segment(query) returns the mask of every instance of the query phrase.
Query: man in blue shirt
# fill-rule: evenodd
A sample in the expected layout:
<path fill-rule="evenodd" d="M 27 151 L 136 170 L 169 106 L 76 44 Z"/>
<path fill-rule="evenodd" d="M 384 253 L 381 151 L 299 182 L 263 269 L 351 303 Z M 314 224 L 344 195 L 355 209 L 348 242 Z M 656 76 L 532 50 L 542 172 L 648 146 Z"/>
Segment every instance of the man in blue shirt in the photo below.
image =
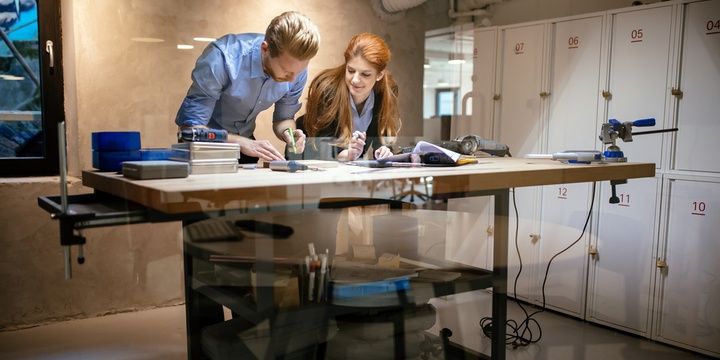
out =
<path fill-rule="evenodd" d="M 320 41 L 319 30 L 308 18 L 298 12 L 285 12 L 272 20 L 264 35 L 252 33 L 226 35 L 210 44 L 198 59 L 191 75 L 193 82 L 179 109 L 175 122 L 180 128 L 195 127 L 206 127 L 228 130 L 229 141 L 239 143 L 243 156 L 240 162 L 247 163 L 257 162 L 258 158 L 267 161 L 284 159 L 283 155 L 267 140 L 256 140 L 253 135 L 258 114 L 274 104 L 273 129 L 277 137 L 285 142 L 299 153 L 303 152 L 305 144 L 305 134 L 295 126 L 294 116 L 301 106 L 299 100 L 307 79 L 307 68 L 310 59 L 316 55 Z"/>

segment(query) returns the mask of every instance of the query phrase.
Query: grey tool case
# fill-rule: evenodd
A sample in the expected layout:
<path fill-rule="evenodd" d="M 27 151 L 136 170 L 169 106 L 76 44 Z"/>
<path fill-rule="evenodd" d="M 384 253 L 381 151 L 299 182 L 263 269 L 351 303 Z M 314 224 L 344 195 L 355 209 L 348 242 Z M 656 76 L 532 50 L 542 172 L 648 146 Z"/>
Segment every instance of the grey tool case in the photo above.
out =
<path fill-rule="evenodd" d="M 162 160 L 152 161 L 127 161 L 122 163 L 122 172 L 125 177 L 136 179 L 154 179 L 177 178 L 181 178 L 188 177 L 189 173 L 189 165 L 185 162 Z"/>

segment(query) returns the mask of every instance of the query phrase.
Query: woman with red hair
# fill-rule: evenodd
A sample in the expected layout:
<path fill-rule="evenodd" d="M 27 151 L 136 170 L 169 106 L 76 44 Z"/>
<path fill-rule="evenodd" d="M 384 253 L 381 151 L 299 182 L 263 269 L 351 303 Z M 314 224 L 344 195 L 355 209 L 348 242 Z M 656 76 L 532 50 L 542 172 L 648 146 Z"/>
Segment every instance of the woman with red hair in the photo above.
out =
<path fill-rule="evenodd" d="M 312 82 L 309 89 L 306 113 L 298 122 L 298 127 L 304 129 L 309 138 L 330 137 L 335 139 L 335 145 L 338 150 L 333 154 L 339 161 L 351 161 L 362 157 L 371 145 L 374 150 L 374 158 L 379 159 L 392 155 L 391 151 L 382 139 L 392 139 L 397 136 L 401 126 L 398 109 L 398 88 L 387 68 L 392 55 L 385 41 L 378 36 L 370 33 L 362 33 L 354 36 L 350 41 L 344 53 L 345 63 L 337 67 L 322 71 Z M 304 158 L 312 158 L 308 153 Z"/>

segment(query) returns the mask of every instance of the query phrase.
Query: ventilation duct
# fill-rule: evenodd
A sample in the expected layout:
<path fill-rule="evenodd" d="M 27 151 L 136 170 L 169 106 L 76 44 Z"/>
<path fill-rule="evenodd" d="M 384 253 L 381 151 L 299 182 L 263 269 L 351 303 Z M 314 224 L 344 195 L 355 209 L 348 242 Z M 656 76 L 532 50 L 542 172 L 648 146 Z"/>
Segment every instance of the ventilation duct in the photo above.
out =
<path fill-rule="evenodd" d="M 372 0 L 372 6 L 378 17 L 382 20 L 392 22 L 397 21 L 403 18 L 406 10 L 407 10 L 422 4 L 427 0 Z"/>
<path fill-rule="evenodd" d="M 489 18 L 493 15 L 485 9 L 490 5 L 503 2 L 505 0 L 449 0 L 449 8 L 448 15 L 451 20 L 463 17 L 474 17 L 481 19 L 481 23 L 485 26 L 489 26 Z"/>

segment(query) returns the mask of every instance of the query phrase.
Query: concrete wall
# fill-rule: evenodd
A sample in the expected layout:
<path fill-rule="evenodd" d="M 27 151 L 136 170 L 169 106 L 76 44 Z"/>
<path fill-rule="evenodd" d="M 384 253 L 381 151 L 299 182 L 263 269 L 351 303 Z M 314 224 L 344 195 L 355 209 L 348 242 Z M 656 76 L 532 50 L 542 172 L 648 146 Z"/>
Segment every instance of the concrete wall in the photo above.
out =
<path fill-rule="evenodd" d="M 325 68 L 337 65 L 342 61 L 342 51 L 353 34 L 363 31 L 375 32 L 387 40 L 394 54 L 390 69 L 394 73 L 401 88 L 401 113 L 404 121 L 403 135 L 422 135 L 422 108 L 418 102 L 422 97 L 422 72 L 424 31 L 449 25 L 446 0 L 431 0 L 423 6 L 410 10 L 400 22 L 387 23 L 376 17 L 367 0 L 349 0 L 330 4 L 320 0 L 207 0 L 203 1 L 177 0 L 69 0 L 62 2 L 66 111 L 68 123 L 68 150 L 71 174 L 77 176 L 91 165 L 90 133 L 94 131 L 135 129 L 142 132 L 143 147 L 166 147 L 175 140 L 174 116 L 190 82 L 190 70 L 205 44 L 191 41 L 193 36 L 220 36 L 228 32 L 263 31 L 272 16 L 286 10 L 300 10 L 318 23 L 323 36 L 320 54 L 310 63 L 310 77 Z M 75 267 L 74 280 L 64 281 L 57 223 L 35 205 L 37 196 L 59 194 L 57 178 L 0 180 L 0 283 L 4 296 L 0 297 L 0 329 L 24 326 L 73 317 L 84 317 L 182 302 L 179 223 L 127 226 L 85 231 L 89 243 L 86 247 L 87 264 Z M 490 8 L 495 14 L 492 23 L 499 25 L 629 6 L 630 0 L 512 0 Z M 259 118 L 258 135 L 270 138 L 270 110 Z M 130 40 L 135 37 L 164 38 L 163 43 L 141 43 Z M 76 179 L 71 184 L 72 193 L 89 192 Z M 178 43 L 196 44 L 195 49 L 182 51 L 175 49 Z"/>
<path fill-rule="evenodd" d="M 283 11 L 298 10 L 309 16 L 319 27 L 323 38 L 319 54 L 310 64 L 310 78 L 325 68 L 338 65 L 343 61 L 342 52 L 353 34 L 364 31 L 374 32 L 385 38 L 394 54 L 390 67 L 400 86 L 403 135 L 421 135 L 422 70 L 424 39 L 424 10 L 420 7 L 410 10 L 399 22 L 389 23 L 377 18 L 367 0 L 349 0 L 330 4 L 320 0 L 206 0 L 202 1 L 178 0 L 70 0 L 62 2 L 66 111 L 68 126 L 68 150 L 71 175 L 79 176 L 82 170 L 91 168 L 90 132 L 107 130 L 141 130 L 143 147 L 166 147 L 175 141 L 174 117 L 190 83 L 190 74 L 196 59 L 206 44 L 192 41 L 193 36 L 217 37 L 230 32 L 263 32 L 271 18 Z M 63 281 L 62 249 L 59 245 L 58 224 L 37 206 L 37 196 L 59 194 L 58 178 L 0 179 L 0 200 L 3 206 L 0 216 L 0 288 L 4 289 L 0 302 L 0 329 L 27 326 L 44 322 L 180 303 L 183 299 L 180 224 L 176 223 L 124 226 L 84 231 L 89 243 L 85 250 L 87 261 L 83 266 L 74 265 L 74 279 Z M 257 136 L 275 139 L 270 130 L 271 110 L 259 117 Z M 71 193 L 89 192 L 76 178 L 70 184 Z M 165 39 L 160 43 L 143 43 L 130 40 L 139 36 Z M 193 50 L 177 50 L 176 43 L 195 44 Z"/>

